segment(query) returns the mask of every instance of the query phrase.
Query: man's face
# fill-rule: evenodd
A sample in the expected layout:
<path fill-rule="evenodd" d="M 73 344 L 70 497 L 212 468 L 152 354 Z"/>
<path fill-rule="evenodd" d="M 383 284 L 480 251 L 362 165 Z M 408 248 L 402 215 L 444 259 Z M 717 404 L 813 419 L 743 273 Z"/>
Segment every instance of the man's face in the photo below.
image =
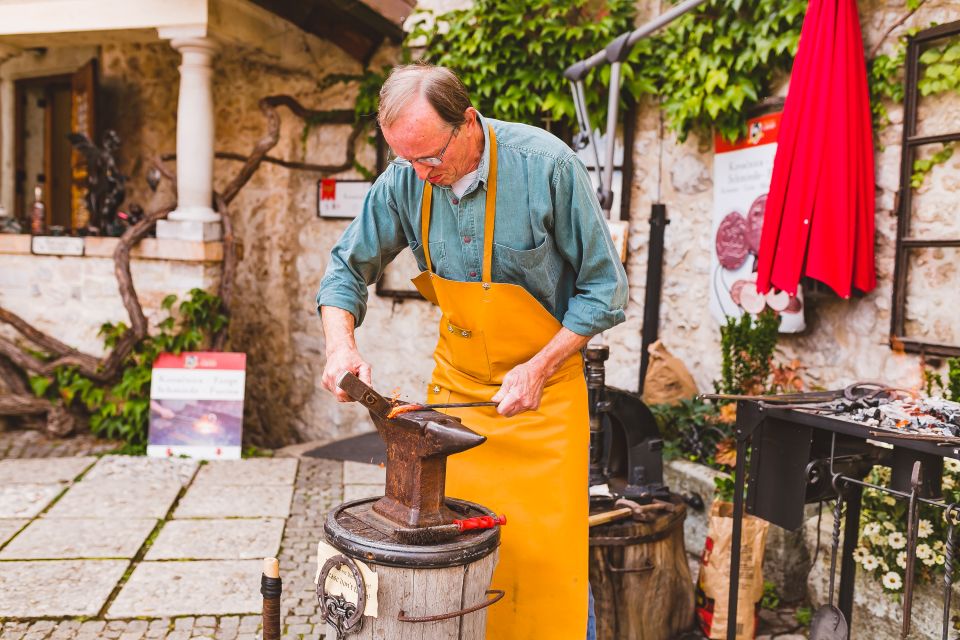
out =
<path fill-rule="evenodd" d="M 385 140 L 395 154 L 410 161 L 419 178 L 441 186 L 449 186 L 472 170 L 471 160 L 475 161 L 469 142 L 471 138 L 466 134 L 476 123 L 476 111 L 468 108 L 466 123 L 455 131 L 449 123 L 445 123 L 425 99 L 421 98 L 406 107 L 396 121 L 391 125 L 382 129 Z M 436 167 L 416 161 L 419 158 L 438 157 L 442 151 L 442 163 Z"/>

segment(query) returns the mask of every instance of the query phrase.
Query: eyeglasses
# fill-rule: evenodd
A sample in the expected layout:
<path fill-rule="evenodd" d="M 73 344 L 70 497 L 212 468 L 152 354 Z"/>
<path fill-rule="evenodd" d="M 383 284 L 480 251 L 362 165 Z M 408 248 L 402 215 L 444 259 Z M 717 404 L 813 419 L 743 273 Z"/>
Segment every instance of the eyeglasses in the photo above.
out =
<path fill-rule="evenodd" d="M 446 143 L 436 156 L 430 157 L 425 157 L 411 160 L 398 156 L 393 157 L 390 162 L 399 166 L 408 167 L 412 166 L 414 163 L 421 164 L 433 167 L 439 166 L 443 161 L 443 157 L 453 138 L 457 134 L 459 127 L 454 127 Z"/>

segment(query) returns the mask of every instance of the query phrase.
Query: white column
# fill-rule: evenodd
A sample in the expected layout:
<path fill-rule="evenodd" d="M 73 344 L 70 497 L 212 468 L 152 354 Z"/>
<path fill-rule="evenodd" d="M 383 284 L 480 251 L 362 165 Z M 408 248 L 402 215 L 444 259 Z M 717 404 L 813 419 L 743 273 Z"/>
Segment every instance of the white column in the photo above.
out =
<path fill-rule="evenodd" d="M 218 240 L 221 236 L 220 216 L 212 207 L 214 147 L 214 113 L 212 93 L 212 61 L 219 47 L 213 39 L 205 37 L 171 39 L 171 45 L 182 55 L 177 118 L 177 175 L 178 207 L 157 228 L 157 236 L 202 241 Z"/>

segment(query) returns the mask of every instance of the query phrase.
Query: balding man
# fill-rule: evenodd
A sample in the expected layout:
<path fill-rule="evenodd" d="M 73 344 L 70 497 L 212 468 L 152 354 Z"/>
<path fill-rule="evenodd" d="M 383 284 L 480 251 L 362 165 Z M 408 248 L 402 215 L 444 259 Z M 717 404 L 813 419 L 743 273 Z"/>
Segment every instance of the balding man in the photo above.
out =
<path fill-rule="evenodd" d="M 506 598 L 489 609 L 487 637 L 499 640 L 582 640 L 587 626 L 588 405 L 580 351 L 592 336 L 623 321 L 628 285 L 584 165 L 565 143 L 539 128 L 482 117 L 473 106 L 462 82 L 448 69 L 425 65 L 396 67 L 381 91 L 378 121 L 395 157 L 368 194 L 362 212 L 336 244 L 317 299 L 326 338 L 326 362 L 322 384 L 344 402 L 349 398 L 334 386 L 341 372 L 352 371 L 369 383 L 372 369 L 355 347 L 354 330 L 365 316 L 367 288 L 402 249 L 410 247 L 422 271 L 414 282 L 421 294 L 442 309 L 433 376 L 426 393 L 428 402 L 496 401 L 497 407 L 449 411 L 489 440 L 484 445 L 450 458 L 447 470 L 447 495 L 477 502 L 508 515 L 492 587 L 506 591 Z"/>

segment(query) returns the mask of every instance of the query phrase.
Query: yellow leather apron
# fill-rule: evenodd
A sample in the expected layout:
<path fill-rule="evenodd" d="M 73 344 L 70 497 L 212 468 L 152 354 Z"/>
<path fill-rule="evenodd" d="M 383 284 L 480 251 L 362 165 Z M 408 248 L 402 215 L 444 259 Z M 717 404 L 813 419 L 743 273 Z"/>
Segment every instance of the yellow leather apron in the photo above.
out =
<path fill-rule="evenodd" d="M 488 609 L 487 639 L 497 640 L 582 640 L 586 634 L 588 555 L 588 499 L 587 490 L 589 434 L 587 396 L 580 354 L 573 354 L 547 382 L 539 409 L 508 418 L 499 415 L 493 407 L 451 410 L 467 426 L 489 438 L 483 445 L 448 459 L 446 495 L 473 501 L 507 516 L 508 524 L 502 528 L 499 564 L 494 574 L 492 588 L 506 590 L 505 598 Z M 561 325 L 524 287 L 491 281 L 496 194 L 496 138 L 490 127 L 490 167 L 487 185 L 482 282 L 462 282 L 443 279 L 432 272 L 429 244 L 432 186 L 426 182 L 422 202 L 422 235 L 426 269 L 413 280 L 422 295 L 441 307 L 440 334 L 434 357 L 436 365 L 427 396 L 429 402 L 462 402 L 491 400 L 509 370 L 533 357 L 561 329 Z"/>

